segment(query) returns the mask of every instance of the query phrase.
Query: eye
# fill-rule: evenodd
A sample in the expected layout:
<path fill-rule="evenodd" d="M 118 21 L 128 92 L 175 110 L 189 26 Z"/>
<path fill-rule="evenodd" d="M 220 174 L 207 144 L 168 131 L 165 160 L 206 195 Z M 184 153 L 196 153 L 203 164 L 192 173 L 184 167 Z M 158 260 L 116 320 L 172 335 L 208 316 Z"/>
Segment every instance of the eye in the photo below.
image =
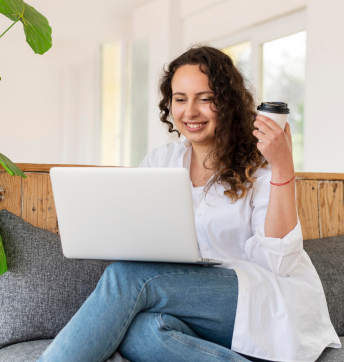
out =
<path fill-rule="evenodd" d="M 181 102 L 185 101 L 185 99 L 179 98 L 175 98 L 176 103 L 177 102 Z"/>
<path fill-rule="evenodd" d="M 207 102 L 211 101 L 211 98 L 201 98 L 200 101 L 203 102 Z"/>

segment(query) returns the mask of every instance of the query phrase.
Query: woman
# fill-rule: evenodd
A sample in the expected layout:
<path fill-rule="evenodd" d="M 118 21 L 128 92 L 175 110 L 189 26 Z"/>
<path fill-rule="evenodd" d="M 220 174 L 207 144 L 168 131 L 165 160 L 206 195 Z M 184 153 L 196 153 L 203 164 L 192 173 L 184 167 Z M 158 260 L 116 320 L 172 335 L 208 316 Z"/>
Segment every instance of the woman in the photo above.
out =
<path fill-rule="evenodd" d="M 175 142 L 153 150 L 141 163 L 140 167 L 185 167 L 189 169 L 199 247 L 202 257 L 223 260 L 223 268 L 156 263 L 115 262 L 107 268 L 93 293 L 40 358 L 39 362 L 72 361 L 104 361 L 117 349 L 132 362 L 147 361 L 210 361 L 249 361 L 242 355 L 276 361 L 315 361 L 326 346 L 340 348 L 340 341 L 331 324 L 320 280 L 308 256 L 303 250 L 301 227 L 297 217 L 292 144 L 289 124 L 283 130 L 272 120 L 261 115 L 255 116 L 255 107 L 252 95 L 245 87 L 243 78 L 229 57 L 217 49 L 209 47 L 193 47 L 172 62 L 162 76 L 160 87 L 162 98 L 160 103 L 161 121 L 168 125 L 169 132 L 182 133 L 187 139 L 183 142 Z"/>

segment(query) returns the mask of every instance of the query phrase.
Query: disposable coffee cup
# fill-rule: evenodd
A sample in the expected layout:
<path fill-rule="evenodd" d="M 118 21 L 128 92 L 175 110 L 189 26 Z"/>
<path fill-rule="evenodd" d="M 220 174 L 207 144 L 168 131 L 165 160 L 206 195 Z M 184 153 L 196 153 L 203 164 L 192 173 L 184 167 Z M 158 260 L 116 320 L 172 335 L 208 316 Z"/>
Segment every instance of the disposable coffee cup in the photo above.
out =
<path fill-rule="evenodd" d="M 263 115 L 271 119 L 275 122 L 284 130 L 286 124 L 287 118 L 290 113 L 290 110 L 287 103 L 279 102 L 263 102 L 262 104 L 257 107 L 258 113 L 259 114 Z"/>

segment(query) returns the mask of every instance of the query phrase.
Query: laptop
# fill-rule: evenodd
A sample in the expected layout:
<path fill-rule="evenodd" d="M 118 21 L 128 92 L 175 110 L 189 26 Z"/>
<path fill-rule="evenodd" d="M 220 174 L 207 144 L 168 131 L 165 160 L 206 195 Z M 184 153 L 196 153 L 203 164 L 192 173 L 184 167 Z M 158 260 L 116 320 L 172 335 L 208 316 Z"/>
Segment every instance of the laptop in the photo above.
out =
<path fill-rule="evenodd" d="M 222 260 L 200 259 L 199 254 L 192 201 L 189 171 L 184 168 L 149 168 L 95 167 L 52 167 L 50 173 L 63 252 L 67 258 L 86 259 L 118 260 L 218 265 L 222 264 Z"/>

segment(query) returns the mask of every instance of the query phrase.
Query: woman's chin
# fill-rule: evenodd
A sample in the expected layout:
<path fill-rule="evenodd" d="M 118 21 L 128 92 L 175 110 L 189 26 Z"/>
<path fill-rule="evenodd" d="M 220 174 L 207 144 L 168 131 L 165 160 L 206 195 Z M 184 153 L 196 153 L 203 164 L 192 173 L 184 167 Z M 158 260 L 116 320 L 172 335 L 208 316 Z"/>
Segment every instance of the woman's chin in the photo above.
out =
<path fill-rule="evenodd" d="M 192 143 L 194 143 L 200 145 L 210 145 L 212 142 L 214 137 L 207 136 L 203 135 L 189 134 L 185 134 L 185 137 Z"/>

